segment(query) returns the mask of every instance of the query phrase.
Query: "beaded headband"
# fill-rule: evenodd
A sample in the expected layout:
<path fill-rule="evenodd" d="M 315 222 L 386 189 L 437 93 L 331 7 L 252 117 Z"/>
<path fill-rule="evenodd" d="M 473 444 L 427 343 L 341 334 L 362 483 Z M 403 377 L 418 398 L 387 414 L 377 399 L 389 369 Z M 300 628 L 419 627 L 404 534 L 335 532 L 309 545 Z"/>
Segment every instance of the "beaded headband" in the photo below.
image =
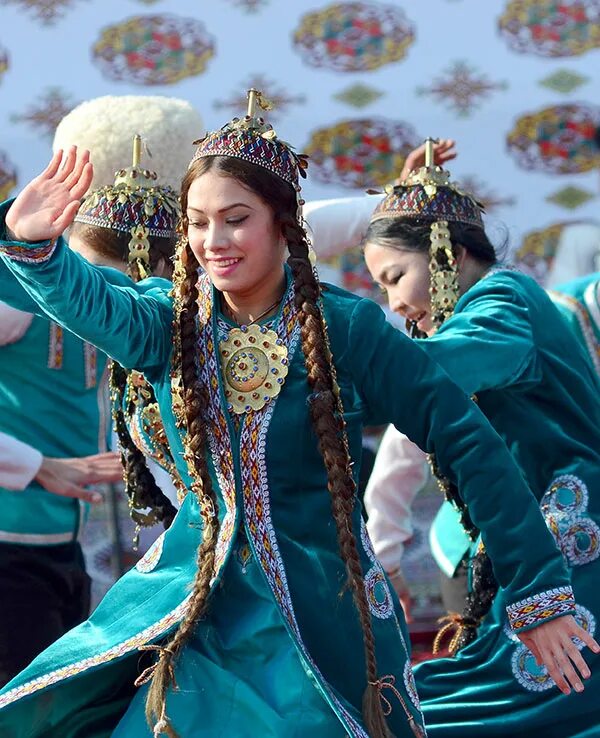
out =
<path fill-rule="evenodd" d="M 128 258 L 129 263 L 138 260 L 149 267 L 150 262 L 148 237 L 174 237 L 180 213 L 179 198 L 171 187 L 157 185 L 157 173 L 140 167 L 142 139 L 137 134 L 133 140 L 133 159 L 131 167 L 116 171 L 114 184 L 95 190 L 85 198 L 75 218 L 76 222 L 127 233 L 131 235 Z"/>

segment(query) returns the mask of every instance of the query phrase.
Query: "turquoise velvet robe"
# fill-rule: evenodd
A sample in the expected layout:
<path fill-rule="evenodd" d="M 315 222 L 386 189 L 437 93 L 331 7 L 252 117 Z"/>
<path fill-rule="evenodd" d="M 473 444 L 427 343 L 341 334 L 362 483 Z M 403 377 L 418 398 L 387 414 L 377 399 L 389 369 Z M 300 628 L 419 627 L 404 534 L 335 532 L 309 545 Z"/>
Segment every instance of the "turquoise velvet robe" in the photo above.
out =
<path fill-rule="evenodd" d="M 216 348 L 218 338 L 230 329 L 214 308 L 216 296 L 205 277 L 200 284 L 198 363 L 201 381 L 210 387 L 208 463 L 219 501 L 220 528 L 209 615 L 200 624 L 175 668 L 182 687 L 169 696 L 168 709 L 175 728 L 189 735 L 256 735 L 253 725 L 264 715 L 261 736 L 345 734 L 367 738 L 359 709 L 366 682 L 361 630 L 338 550 L 324 467 L 309 417 L 308 385 L 289 273 L 288 288 L 277 317 L 268 322 L 288 347 L 289 373 L 278 397 L 259 411 L 245 414 L 238 432 L 226 410 Z M 568 575 L 553 539 L 507 449 L 473 403 L 420 348 L 388 324 L 377 305 L 328 286 L 322 298 L 345 411 L 351 456 L 359 459 L 362 425 L 392 422 L 422 447 L 436 454 L 443 471 L 457 481 L 483 535 L 506 593 L 515 631 L 532 625 L 522 614 L 523 603 L 533 599 L 537 622 L 574 611 Z M 0 734 L 13 737 L 148 736 L 141 709 L 142 692 L 133 697 L 131 684 L 139 670 L 140 646 L 161 640 L 183 618 L 196 568 L 195 556 L 201 537 L 201 522 L 195 497 L 188 494 L 175 520 L 137 566 L 116 583 L 89 620 L 56 642 L 0 692 Z M 4 263 L 48 314 L 128 367 L 142 371 L 153 385 L 179 473 L 190 485 L 183 459 L 182 431 L 174 419 L 171 380 L 172 306 L 168 291 L 155 285 L 113 285 L 59 241 L 57 246 L 0 241 Z M 356 499 L 352 520 L 372 615 L 379 674 L 393 679 L 416 721 L 422 721 L 410 666 L 406 630 L 400 605 L 374 555 Z M 412 735 L 402 708 L 388 690 L 393 710 L 387 721 L 397 738 Z M 524 520 L 539 540 L 534 551 L 524 542 Z"/>
<path fill-rule="evenodd" d="M 479 406 L 503 439 L 525 475 L 570 570 L 577 606 L 576 619 L 594 635 L 600 611 L 600 397 L 600 385 L 583 344 L 563 321 L 547 294 L 530 278 L 515 271 L 499 269 L 480 280 L 460 298 L 453 315 L 433 337 L 418 342 L 468 394 L 476 394 Z M 585 658 L 593 673 L 582 694 L 562 695 L 544 670 L 537 667 L 528 649 L 513 637 L 506 616 L 507 593 L 501 588 L 476 640 L 452 659 L 440 659 L 417 665 L 415 674 L 429 733 L 434 738 L 478 738 L 483 735 L 519 738 L 541 735 L 551 738 L 589 738 L 600 734 L 600 657 L 586 649 Z M 520 522 L 524 546 L 537 547 L 539 539 L 531 526 L 537 526 L 540 515 L 538 511 Z M 483 456 L 479 463 L 486 465 L 491 460 Z M 496 519 L 498 536 L 503 523 Z"/>

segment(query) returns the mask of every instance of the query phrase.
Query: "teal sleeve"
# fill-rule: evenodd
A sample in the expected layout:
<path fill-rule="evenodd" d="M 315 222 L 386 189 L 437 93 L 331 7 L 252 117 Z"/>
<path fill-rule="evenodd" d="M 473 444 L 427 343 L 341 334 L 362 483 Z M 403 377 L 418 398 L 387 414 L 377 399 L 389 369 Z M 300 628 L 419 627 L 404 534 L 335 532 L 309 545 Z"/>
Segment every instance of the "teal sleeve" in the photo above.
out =
<path fill-rule="evenodd" d="M 48 317 L 95 346 L 127 368 L 134 368 L 146 372 L 159 371 L 164 367 L 171 353 L 172 307 L 165 280 L 145 280 L 136 284 L 113 270 L 113 280 L 121 283 L 112 285 L 107 279 L 104 271 L 92 265 L 69 248 L 60 237 L 57 242 L 19 243 L 0 239 L 0 253 L 4 254 L 4 263 L 26 292 L 41 308 Z M 5 239 L 4 217 L 11 203 L 5 203 L 0 208 L 0 234 Z"/>
<path fill-rule="evenodd" d="M 24 288 L 20 282 L 11 271 L 7 263 L 8 259 L 4 255 L 0 255 L 0 301 L 7 304 L 16 309 L 25 312 L 37 315 L 44 315 L 43 311 L 40 307 Z"/>
<path fill-rule="evenodd" d="M 527 306 L 511 284 L 502 281 L 502 276 L 494 275 L 481 280 L 460 298 L 453 316 L 443 324 L 433 337 L 417 341 L 428 354 L 438 362 L 455 382 L 471 395 L 483 390 L 504 388 L 511 385 L 536 383 L 540 378 L 540 374 Z"/>
<path fill-rule="evenodd" d="M 560 615 L 574 612 L 574 603 L 568 574 L 562 558 L 544 521 L 536 500 L 502 440 L 476 405 L 418 345 L 387 323 L 380 307 L 365 300 L 358 303 L 353 313 L 347 350 L 354 381 L 366 409 L 366 422 L 376 424 L 391 422 L 426 452 L 435 454 L 442 472 L 455 482 L 475 524 L 480 530 L 500 585 L 504 588 L 508 604 L 514 608 L 530 598 L 544 603 L 549 592 L 558 591 L 565 595 L 556 609 L 539 607 L 540 622 Z"/>

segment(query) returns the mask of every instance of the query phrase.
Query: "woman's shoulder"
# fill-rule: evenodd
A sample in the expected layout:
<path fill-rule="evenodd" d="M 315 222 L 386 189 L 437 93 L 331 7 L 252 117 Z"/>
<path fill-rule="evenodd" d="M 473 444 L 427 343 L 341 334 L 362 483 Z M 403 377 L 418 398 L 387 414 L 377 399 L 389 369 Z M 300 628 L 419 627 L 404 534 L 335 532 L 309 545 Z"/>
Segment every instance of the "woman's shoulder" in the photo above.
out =
<path fill-rule="evenodd" d="M 543 288 L 531 277 L 510 264 L 500 264 L 493 267 L 487 272 L 470 288 L 464 294 L 457 305 L 458 310 L 463 309 L 470 303 L 484 299 L 495 299 L 514 303 L 527 304 L 540 300 L 547 301 L 547 296 Z"/>

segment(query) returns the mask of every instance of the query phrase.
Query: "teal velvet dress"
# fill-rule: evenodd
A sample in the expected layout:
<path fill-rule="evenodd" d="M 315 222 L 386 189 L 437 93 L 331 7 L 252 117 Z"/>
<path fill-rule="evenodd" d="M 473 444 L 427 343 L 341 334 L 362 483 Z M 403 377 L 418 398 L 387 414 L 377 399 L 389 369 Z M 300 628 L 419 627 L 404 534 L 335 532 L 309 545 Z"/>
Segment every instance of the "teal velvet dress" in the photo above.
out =
<path fill-rule="evenodd" d="M 204 276 L 199 280 L 198 371 L 200 380 L 209 388 L 207 460 L 218 499 L 220 525 L 208 612 L 176 663 L 177 688 L 168 694 L 167 711 L 181 738 L 214 737 L 367 736 L 360 711 L 366 680 L 362 633 L 339 551 L 324 468 L 309 415 L 309 390 L 290 273 L 279 313 L 267 323 L 288 351 L 288 374 L 278 396 L 258 411 L 246 412 L 236 424 L 225 403 L 217 346 L 232 328 L 218 312 L 218 296 Z M 416 344 L 391 327 L 375 304 L 328 286 L 322 297 L 343 402 L 352 458 L 360 458 L 362 425 L 392 422 L 424 448 L 435 453 L 444 471 L 459 484 L 498 568 L 515 631 L 531 626 L 518 616 L 522 602 L 554 596 L 542 609 L 534 606 L 538 622 L 573 612 L 575 605 L 562 557 L 506 447 L 472 402 Z M 177 626 L 188 606 L 202 526 L 195 496 L 188 494 L 171 526 L 132 570 L 115 584 L 89 620 L 57 641 L 0 692 L 0 735 L 7 738 L 145 738 L 151 734 L 143 717 L 144 688 L 136 693 L 133 682 L 147 662 L 140 646 L 160 642 Z M 183 457 L 184 429 L 174 413 L 178 375 L 173 364 L 172 302 L 167 290 L 151 280 L 134 285 L 111 285 L 102 274 L 59 242 L 23 244 L 0 240 L 3 264 L 51 317 L 96 345 L 126 367 L 141 371 L 153 386 L 180 478 L 191 484 Z M 371 548 L 357 499 L 351 517 L 372 617 L 379 676 L 395 689 L 418 724 L 423 724 L 409 660 L 409 647 L 401 608 Z M 396 738 L 413 736 L 403 707 L 391 688 L 383 691 L 392 708 L 387 721 Z M 525 544 L 525 531 L 538 539 L 535 549 Z"/>
<path fill-rule="evenodd" d="M 538 548 L 538 534 L 533 530 L 542 514 L 568 565 L 577 604 L 577 622 L 597 637 L 597 620 L 600 616 L 600 385 L 584 344 L 564 322 L 547 294 L 530 278 L 512 270 L 494 270 L 461 296 L 453 315 L 433 337 L 418 342 L 468 394 L 476 394 L 478 404 L 511 451 L 538 501 L 539 511 L 520 521 L 524 547 Z M 415 667 L 415 676 L 430 737 L 435 738 L 477 738 L 481 736 L 567 738 L 589 738 L 600 735 L 600 657 L 586 649 L 584 656 L 593 673 L 582 694 L 563 695 L 525 647 L 514 637 L 505 609 L 510 599 L 502 585 L 475 641 L 453 658 L 429 661 Z M 494 462 L 484 454 L 479 460 L 482 468 Z M 500 509 L 497 510 L 496 532 L 501 535 Z M 501 571 L 501 562 L 494 562 L 497 576 Z M 507 499 L 501 502 L 502 507 L 512 504 Z"/>

